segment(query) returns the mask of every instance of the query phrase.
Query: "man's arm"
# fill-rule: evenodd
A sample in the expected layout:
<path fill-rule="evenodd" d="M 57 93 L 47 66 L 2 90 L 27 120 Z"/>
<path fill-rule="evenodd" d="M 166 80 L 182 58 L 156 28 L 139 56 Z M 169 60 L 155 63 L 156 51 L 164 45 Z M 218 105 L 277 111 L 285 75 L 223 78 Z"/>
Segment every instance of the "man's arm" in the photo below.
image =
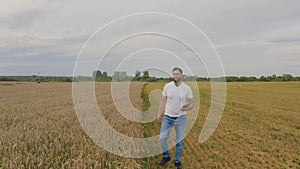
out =
<path fill-rule="evenodd" d="M 162 120 L 162 116 L 161 116 L 165 109 L 166 102 L 167 98 L 167 96 L 162 96 L 160 104 L 158 111 L 158 121 L 161 122 Z"/>
<path fill-rule="evenodd" d="M 188 98 L 186 99 L 188 103 L 190 103 L 187 107 L 181 108 L 181 111 L 187 111 L 192 109 L 194 105 L 194 99 L 192 98 Z"/>
<path fill-rule="evenodd" d="M 192 109 L 194 105 L 193 93 L 191 88 L 189 87 L 188 86 L 187 95 L 186 99 L 189 104 L 190 105 L 184 106 L 180 109 L 182 110 L 180 111 L 187 111 Z"/>

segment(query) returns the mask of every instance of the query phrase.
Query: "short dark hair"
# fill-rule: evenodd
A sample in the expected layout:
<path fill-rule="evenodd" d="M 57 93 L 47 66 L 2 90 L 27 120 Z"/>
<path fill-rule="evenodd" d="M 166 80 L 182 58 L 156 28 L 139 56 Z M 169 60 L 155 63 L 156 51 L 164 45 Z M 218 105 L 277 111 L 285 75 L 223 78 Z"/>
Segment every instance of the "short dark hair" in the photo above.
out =
<path fill-rule="evenodd" d="M 178 67 L 174 67 L 172 70 L 172 72 L 176 70 L 180 71 L 182 75 L 183 72 L 182 69 L 181 69 Z"/>

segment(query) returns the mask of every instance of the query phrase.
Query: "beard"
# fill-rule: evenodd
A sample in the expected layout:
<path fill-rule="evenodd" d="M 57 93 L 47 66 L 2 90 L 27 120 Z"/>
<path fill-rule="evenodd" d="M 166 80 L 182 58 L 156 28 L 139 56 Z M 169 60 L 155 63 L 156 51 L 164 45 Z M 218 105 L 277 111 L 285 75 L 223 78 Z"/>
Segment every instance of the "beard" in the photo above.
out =
<path fill-rule="evenodd" d="M 179 77 L 177 81 L 174 77 L 173 80 L 176 84 L 177 83 L 182 79 L 180 78 Z"/>

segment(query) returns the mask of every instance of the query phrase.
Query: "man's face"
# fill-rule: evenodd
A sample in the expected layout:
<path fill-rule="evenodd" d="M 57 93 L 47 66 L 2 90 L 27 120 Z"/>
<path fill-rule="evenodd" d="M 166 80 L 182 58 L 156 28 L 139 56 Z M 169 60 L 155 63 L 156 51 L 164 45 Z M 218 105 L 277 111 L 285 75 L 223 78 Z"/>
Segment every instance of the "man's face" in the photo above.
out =
<path fill-rule="evenodd" d="M 173 79 L 178 82 L 179 81 L 181 80 L 182 76 L 181 72 L 179 70 L 175 70 L 171 73 L 173 73 Z"/>

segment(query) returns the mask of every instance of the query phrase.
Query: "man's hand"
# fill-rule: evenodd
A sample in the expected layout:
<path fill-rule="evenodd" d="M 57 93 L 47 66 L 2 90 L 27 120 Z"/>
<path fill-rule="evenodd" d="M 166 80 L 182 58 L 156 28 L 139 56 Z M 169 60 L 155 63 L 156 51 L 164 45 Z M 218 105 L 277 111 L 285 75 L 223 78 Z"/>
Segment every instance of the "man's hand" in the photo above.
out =
<path fill-rule="evenodd" d="M 181 106 L 181 111 L 187 111 L 192 109 L 194 105 L 194 103 L 193 105 L 194 101 L 193 98 L 187 98 L 187 100 L 189 103 L 185 105 L 182 107 Z"/>
<path fill-rule="evenodd" d="M 187 111 L 191 109 L 192 108 L 191 105 L 187 105 L 189 106 L 183 106 L 181 109 L 181 111 Z"/>
<path fill-rule="evenodd" d="M 163 116 L 159 115 L 158 118 L 158 122 L 161 123 L 163 119 Z"/>

